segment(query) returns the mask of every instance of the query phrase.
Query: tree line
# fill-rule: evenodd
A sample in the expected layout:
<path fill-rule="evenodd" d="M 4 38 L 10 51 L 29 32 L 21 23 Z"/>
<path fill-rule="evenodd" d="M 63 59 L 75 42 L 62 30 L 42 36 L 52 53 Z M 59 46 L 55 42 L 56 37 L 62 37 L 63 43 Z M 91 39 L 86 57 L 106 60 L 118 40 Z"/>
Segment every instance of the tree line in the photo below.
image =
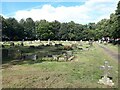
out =
<path fill-rule="evenodd" d="M 114 39 L 119 38 L 120 38 L 120 2 L 119 0 L 117 7 L 117 9 L 114 14 L 113 12 L 110 16 L 110 19 L 103 19 L 97 23 L 90 23 L 85 25 L 77 23 L 76 23 L 73 21 L 65 23 L 62 23 L 56 20 L 51 22 L 49 22 L 45 20 L 33 21 L 32 18 L 22 19 L 19 21 L 18 21 L 14 18 L 6 18 L 6 19 L 2 16 L 0 16 L 2 24 L 2 38 L 3 42 L 5 40 L 15 41 L 20 40 L 37 40 L 35 39 L 46 40 L 50 39 L 53 40 L 90 40 L 88 39 L 98 40 L 102 38 L 103 37 L 109 37 Z"/>

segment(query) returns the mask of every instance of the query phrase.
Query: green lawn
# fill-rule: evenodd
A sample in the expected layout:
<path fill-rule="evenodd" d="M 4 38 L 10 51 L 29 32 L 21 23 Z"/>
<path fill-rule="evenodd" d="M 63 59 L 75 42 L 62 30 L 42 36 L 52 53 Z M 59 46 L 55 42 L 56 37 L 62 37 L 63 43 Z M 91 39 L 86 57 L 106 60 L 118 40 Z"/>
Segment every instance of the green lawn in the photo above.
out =
<path fill-rule="evenodd" d="M 109 64 L 113 66 L 113 69 L 110 71 L 113 78 L 113 82 L 115 83 L 115 87 L 114 85 L 113 88 L 118 87 L 118 64 L 117 60 L 114 60 L 107 56 L 103 50 L 104 49 L 99 48 L 99 47 L 95 42 L 94 45 L 88 50 L 86 49 L 82 51 L 80 50 L 74 50 L 75 59 L 71 61 L 64 62 L 50 61 L 46 61 L 40 62 L 40 58 L 36 61 L 27 60 L 19 62 L 15 62 L 13 66 L 13 64 L 12 62 L 8 62 L 4 64 L 3 65 L 2 74 L 3 78 L 2 82 L 3 84 L 3 88 L 108 88 L 108 86 L 98 84 L 97 82 L 101 77 L 102 74 L 103 76 L 103 70 L 100 70 L 99 66 L 104 65 L 105 60 L 109 61 Z M 84 46 L 79 46 L 84 48 L 88 46 L 85 42 L 83 45 Z M 113 45 L 112 47 L 114 47 Z M 109 88 L 111 88 L 110 86 Z"/>

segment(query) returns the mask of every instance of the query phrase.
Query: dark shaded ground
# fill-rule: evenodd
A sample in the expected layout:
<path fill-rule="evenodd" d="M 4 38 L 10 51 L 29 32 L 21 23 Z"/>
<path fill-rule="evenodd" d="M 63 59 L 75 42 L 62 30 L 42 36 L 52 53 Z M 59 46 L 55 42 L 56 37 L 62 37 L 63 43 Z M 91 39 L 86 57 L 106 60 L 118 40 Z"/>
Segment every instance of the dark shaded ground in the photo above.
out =
<path fill-rule="evenodd" d="M 102 45 L 98 44 L 102 49 L 104 49 L 105 52 L 114 59 L 119 60 L 120 56 L 120 53 L 119 52 L 117 53 L 109 49 L 109 48 Z"/>

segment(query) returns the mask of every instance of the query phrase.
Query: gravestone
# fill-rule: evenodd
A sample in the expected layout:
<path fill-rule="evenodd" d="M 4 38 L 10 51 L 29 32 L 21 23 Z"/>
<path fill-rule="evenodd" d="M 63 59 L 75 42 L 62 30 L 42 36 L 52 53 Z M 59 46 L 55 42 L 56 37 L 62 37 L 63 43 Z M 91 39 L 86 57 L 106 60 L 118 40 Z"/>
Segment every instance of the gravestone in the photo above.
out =
<path fill-rule="evenodd" d="M 36 60 L 37 59 L 37 55 L 35 54 L 36 55 L 32 55 L 32 60 Z"/>
<path fill-rule="evenodd" d="M 71 51 L 66 51 L 66 52 L 68 56 L 72 56 L 73 54 L 73 52 Z"/>
<path fill-rule="evenodd" d="M 50 39 L 48 39 L 48 45 L 50 45 Z"/>
<path fill-rule="evenodd" d="M 98 43 L 102 43 L 102 41 L 100 40 L 98 40 Z"/>
<path fill-rule="evenodd" d="M 68 61 L 69 59 L 69 61 L 73 59 L 74 58 L 73 53 L 72 51 L 66 51 L 66 57 Z"/>
<path fill-rule="evenodd" d="M 104 75 L 101 80 L 100 78 L 98 83 L 101 84 L 103 84 L 109 86 L 114 86 L 114 84 L 112 80 L 110 80 L 110 78 L 108 76 L 109 72 L 108 71 L 113 67 L 108 65 L 108 61 L 105 61 L 105 65 L 100 67 L 102 68 L 101 69 L 105 70 L 104 71 Z"/>
<path fill-rule="evenodd" d="M 89 40 L 89 45 L 92 46 L 93 46 L 93 41 L 91 40 Z"/>
<path fill-rule="evenodd" d="M 29 44 L 32 44 L 32 41 L 30 41 Z"/>
<path fill-rule="evenodd" d="M 80 40 L 80 46 L 84 46 L 82 44 L 82 40 Z"/>
<path fill-rule="evenodd" d="M 25 59 L 36 60 L 37 59 L 37 55 L 35 54 L 31 55 L 25 55 Z"/>
<path fill-rule="evenodd" d="M 77 44 L 77 41 L 74 41 L 74 44 Z"/>
<path fill-rule="evenodd" d="M 41 41 L 39 38 L 38 40 L 39 44 Z"/>
<path fill-rule="evenodd" d="M 57 60 L 58 62 L 59 57 L 58 59 L 58 55 L 52 55 L 53 59 L 53 60 Z"/>

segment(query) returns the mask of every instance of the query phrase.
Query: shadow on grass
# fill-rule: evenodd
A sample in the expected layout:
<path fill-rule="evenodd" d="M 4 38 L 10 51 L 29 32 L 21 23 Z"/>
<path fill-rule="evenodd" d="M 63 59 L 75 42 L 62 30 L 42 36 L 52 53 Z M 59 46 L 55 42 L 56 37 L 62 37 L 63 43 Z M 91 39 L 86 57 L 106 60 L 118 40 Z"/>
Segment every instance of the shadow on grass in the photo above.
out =
<path fill-rule="evenodd" d="M 51 59 L 46 60 L 48 59 L 38 59 L 36 60 L 13 60 L 6 63 L 2 65 L 2 69 L 8 68 L 13 66 L 16 65 L 20 65 L 29 64 L 27 65 L 36 64 L 41 64 L 45 62 L 68 62 L 66 61 L 59 61 Z"/>

